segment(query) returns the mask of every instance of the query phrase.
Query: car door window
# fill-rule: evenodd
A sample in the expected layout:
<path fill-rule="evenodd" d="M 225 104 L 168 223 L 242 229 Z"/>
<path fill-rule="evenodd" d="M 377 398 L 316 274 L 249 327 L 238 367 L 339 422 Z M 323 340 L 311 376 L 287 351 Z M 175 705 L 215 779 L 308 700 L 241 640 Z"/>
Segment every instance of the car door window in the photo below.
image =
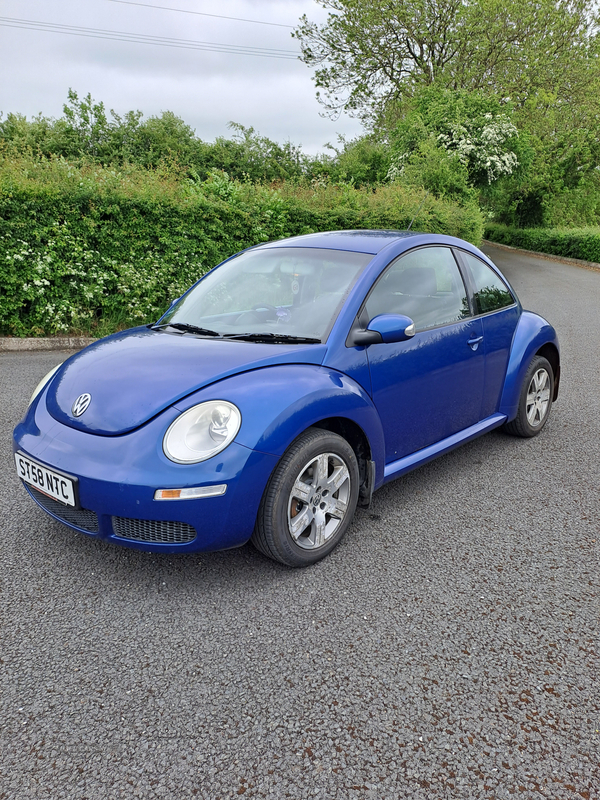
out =
<path fill-rule="evenodd" d="M 471 316 L 465 288 L 461 275 L 451 250 L 445 247 L 426 247 L 412 251 L 391 264 L 374 287 L 366 302 L 366 310 L 369 320 L 380 314 L 404 314 L 413 320 L 417 331 L 455 322 Z"/>
<path fill-rule="evenodd" d="M 465 252 L 461 252 L 461 257 L 466 261 L 471 273 L 475 291 L 474 296 L 476 312 L 481 315 L 512 305 L 516 302 L 511 292 L 499 276 L 487 265 L 479 259 Z"/>

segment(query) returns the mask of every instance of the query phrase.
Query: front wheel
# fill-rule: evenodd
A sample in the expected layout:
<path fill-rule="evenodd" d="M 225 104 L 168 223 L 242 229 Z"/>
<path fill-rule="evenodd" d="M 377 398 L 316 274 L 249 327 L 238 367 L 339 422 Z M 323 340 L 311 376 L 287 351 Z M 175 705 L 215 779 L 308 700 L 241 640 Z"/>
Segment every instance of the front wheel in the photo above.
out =
<path fill-rule="evenodd" d="M 541 356 L 535 356 L 530 364 L 524 379 L 520 395 L 517 417 L 503 427 L 508 434 L 529 438 L 535 436 L 540 432 L 546 423 L 550 413 L 554 391 L 554 373 L 548 360 Z"/>
<path fill-rule="evenodd" d="M 353 450 L 346 440 L 336 434 L 318 428 L 310 428 L 297 439 L 283 456 L 270 479 L 263 495 L 251 541 L 264 555 L 289 566 L 305 566 L 315 563 L 331 552 L 341 539 L 352 521 L 358 498 L 359 476 L 358 464 Z"/>

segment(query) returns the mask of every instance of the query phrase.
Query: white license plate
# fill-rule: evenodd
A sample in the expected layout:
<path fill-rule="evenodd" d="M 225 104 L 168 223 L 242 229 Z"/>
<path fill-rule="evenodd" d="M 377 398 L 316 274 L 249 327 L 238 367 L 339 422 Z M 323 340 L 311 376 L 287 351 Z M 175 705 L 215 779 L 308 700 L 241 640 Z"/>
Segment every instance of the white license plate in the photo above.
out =
<path fill-rule="evenodd" d="M 20 478 L 46 495 L 68 506 L 76 506 L 75 491 L 75 485 L 73 480 L 48 468 L 17 452 L 15 456 L 17 471 Z"/>

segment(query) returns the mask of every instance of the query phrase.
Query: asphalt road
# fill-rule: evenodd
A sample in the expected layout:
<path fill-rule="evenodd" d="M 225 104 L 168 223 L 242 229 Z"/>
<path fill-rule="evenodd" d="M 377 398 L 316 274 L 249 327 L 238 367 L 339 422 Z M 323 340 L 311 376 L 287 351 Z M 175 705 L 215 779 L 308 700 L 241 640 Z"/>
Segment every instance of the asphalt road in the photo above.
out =
<path fill-rule="evenodd" d="M 373 798 L 600 798 L 599 576 L 600 530 L 600 272 L 492 250 L 527 306 L 546 315 L 560 331 L 563 361 L 562 391 L 545 432 L 526 442 L 494 432 L 380 490 L 368 512 L 360 512 L 341 546 L 325 561 L 301 572 L 270 563 L 249 546 L 224 553 L 170 557 L 139 553 L 86 538 L 53 522 L 33 505 L 15 478 L 9 436 L 39 378 L 66 355 L 56 352 L 0 355 L 1 579 L 0 612 L 0 799 L 204 798 L 346 799 Z"/>

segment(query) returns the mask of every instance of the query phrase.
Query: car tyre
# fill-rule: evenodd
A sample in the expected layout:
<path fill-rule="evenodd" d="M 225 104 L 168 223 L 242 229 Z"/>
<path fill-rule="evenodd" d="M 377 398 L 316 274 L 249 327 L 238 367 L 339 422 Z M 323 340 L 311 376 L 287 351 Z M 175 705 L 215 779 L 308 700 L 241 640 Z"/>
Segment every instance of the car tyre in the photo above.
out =
<path fill-rule="evenodd" d="M 548 419 L 552 405 L 554 390 L 554 374 L 551 366 L 547 359 L 541 356 L 535 356 L 532 360 L 525 375 L 521 389 L 517 415 L 515 419 L 505 424 L 504 429 L 508 434 L 526 438 L 530 438 L 538 434 L 545 425 Z"/>
<path fill-rule="evenodd" d="M 258 512 L 256 524 L 251 540 L 254 546 L 266 556 L 289 566 L 302 567 L 315 563 L 331 552 L 341 540 L 350 525 L 357 505 L 359 486 L 359 470 L 355 453 L 347 441 L 337 434 L 317 428 L 309 428 L 295 440 L 280 460 L 267 485 Z"/>

